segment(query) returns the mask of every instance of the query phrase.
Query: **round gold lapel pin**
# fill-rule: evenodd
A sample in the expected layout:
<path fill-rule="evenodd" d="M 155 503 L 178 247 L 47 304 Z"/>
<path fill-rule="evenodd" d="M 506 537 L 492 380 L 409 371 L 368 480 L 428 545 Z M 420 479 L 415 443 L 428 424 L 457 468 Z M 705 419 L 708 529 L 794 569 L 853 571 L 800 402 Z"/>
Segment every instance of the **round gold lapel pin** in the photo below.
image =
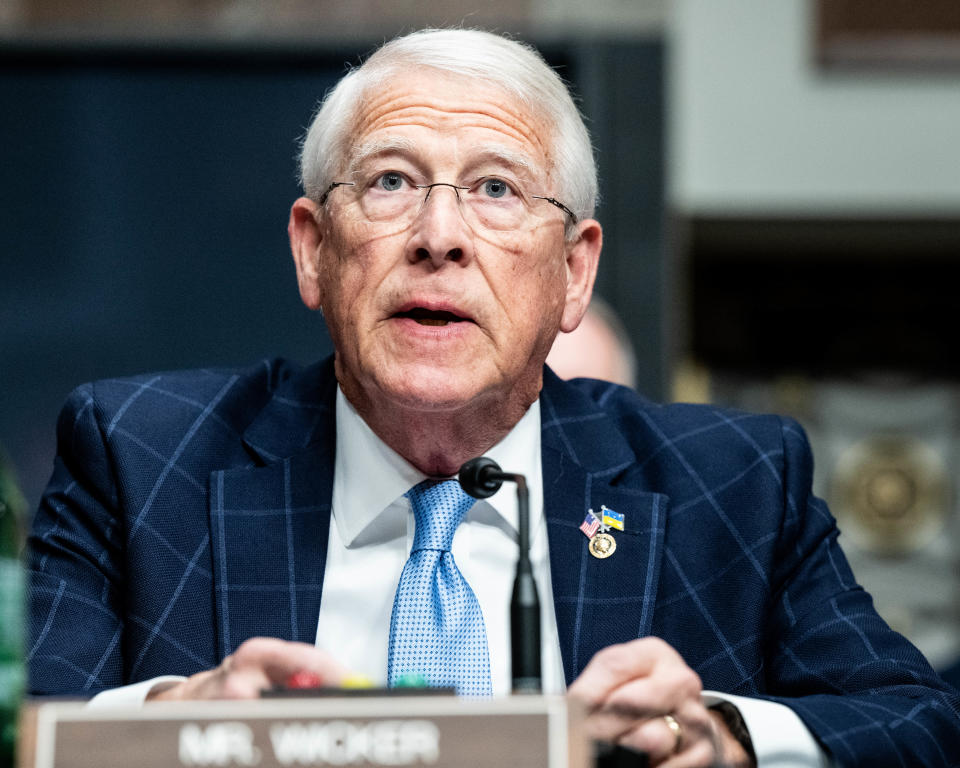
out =
<path fill-rule="evenodd" d="M 604 559 L 612 555 L 616 549 L 616 542 L 612 536 L 606 533 L 599 533 L 590 539 L 588 549 L 593 556 L 599 559 Z"/>

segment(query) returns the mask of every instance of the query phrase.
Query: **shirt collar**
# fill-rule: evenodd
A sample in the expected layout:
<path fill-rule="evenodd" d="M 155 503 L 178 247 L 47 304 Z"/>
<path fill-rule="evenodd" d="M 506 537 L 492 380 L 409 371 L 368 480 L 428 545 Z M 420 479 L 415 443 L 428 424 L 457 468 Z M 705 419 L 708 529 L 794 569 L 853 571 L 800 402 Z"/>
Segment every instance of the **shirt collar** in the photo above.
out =
<path fill-rule="evenodd" d="M 336 402 L 336 451 L 333 494 L 333 514 L 341 540 L 348 548 L 406 533 L 406 519 L 386 521 L 386 526 L 372 526 L 385 511 L 401 498 L 409 489 L 427 477 L 383 442 L 363 420 L 338 387 Z M 521 419 L 502 440 L 485 453 L 507 471 L 526 475 L 530 494 L 531 530 L 535 530 L 542 511 L 542 490 L 540 444 L 540 400 L 534 402 Z M 485 502 L 516 532 L 518 515 L 515 486 L 506 482 L 500 490 Z"/>

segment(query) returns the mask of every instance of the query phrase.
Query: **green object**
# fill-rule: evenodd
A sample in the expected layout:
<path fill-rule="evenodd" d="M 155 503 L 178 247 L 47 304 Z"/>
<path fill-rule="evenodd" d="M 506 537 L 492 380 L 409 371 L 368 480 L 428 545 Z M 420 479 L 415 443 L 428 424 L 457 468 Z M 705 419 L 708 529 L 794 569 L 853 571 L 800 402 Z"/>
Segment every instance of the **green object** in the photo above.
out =
<path fill-rule="evenodd" d="M 8 768 L 14 765 L 18 712 L 23 693 L 24 677 L 23 629 L 24 625 L 24 574 L 20 555 L 23 538 L 22 522 L 25 509 L 24 500 L 16 486 L 9 466 L 0 454 L 0 768 Z"/>
<path fill-rule="evenodd" d="M 399 676 L 394 683 L 394 688 L 418 688 L 429 687 L 429 683 L 424 676 L 418 673 L 406 673 Z"/>

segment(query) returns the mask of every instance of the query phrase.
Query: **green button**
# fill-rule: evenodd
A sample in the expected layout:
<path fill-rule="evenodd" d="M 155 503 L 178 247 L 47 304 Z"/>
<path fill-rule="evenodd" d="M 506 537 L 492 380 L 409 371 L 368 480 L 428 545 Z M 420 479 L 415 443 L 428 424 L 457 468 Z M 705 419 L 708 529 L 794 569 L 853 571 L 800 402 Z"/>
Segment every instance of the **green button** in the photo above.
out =
<path fill-rule="evenodd" d="M 399 676 L 396 680 L 393 687 L 398 688 L 402 687 L 411 688 L 420 688 L 429 687 L 429 683 L 425 677 L 418 673 L 406 673 Z"/>

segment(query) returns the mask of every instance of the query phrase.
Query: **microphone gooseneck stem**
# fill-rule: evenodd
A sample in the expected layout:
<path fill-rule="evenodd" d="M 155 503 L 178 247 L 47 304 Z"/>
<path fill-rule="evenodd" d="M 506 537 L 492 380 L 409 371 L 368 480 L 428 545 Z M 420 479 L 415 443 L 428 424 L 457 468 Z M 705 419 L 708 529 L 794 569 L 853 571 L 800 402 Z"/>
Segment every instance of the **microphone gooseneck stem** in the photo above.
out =
<path fill-rule="evenodd" d="M 477 498 L 487 498 L 495 493 L 504 481 L 516 482 L 518 509 L 518 542 L 519 554 L 510 608 L 512 690 L 514 694 L 540 694 L 541 688 L 540 608 L 538 592 L 529 555 L 530 535 L 529 495 L 525 477 L 521 474 L 505 473 L 493 460 L 486 457 L 478 457 L 465 463 L 459 473 L 460 483 L 467 493 Z"/>
<path fill-rule="evenodd" d="M 541 690 L 541 677 L 540 608 L 537 588 L 529 555 L 530 542 L 529 521 L 529 495 L 524 475 L 513 475 L 511 479 L 517 484 L 519 553 L 511 603 L 511 637 L 512 685 L 514 694 L 539 694 Z"/>
<path fill-rule="evenodd" d="M 515 481 L 517 488 L 518 514 L 518 524 L 519 534 L 518 539 L 520 560 L 529 560 L 530 539 L 529 524 L 529 495 L 525 477 L 519 473 L 511 477 Z"/>

